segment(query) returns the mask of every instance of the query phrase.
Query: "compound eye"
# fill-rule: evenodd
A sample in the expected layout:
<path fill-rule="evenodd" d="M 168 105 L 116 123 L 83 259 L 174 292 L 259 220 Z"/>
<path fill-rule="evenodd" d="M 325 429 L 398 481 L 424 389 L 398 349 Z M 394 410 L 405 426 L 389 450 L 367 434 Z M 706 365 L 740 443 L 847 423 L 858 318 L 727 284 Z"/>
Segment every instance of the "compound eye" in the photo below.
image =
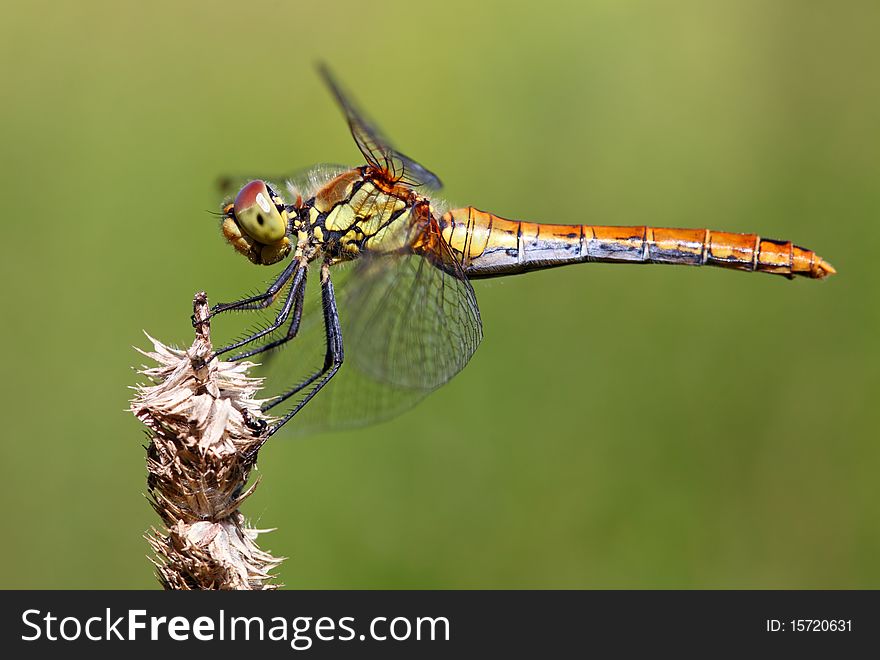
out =
<path fill-rule="evenodd" d="M 241 228 L 254 240 L 264 244 L 274 243 L 284 238 L 287 230 L 287 223 L 273 202 L 267 184 L 259 179 L 246 184 L 239 192 L 234 203 L 234 212 L 236 220 Z"/>

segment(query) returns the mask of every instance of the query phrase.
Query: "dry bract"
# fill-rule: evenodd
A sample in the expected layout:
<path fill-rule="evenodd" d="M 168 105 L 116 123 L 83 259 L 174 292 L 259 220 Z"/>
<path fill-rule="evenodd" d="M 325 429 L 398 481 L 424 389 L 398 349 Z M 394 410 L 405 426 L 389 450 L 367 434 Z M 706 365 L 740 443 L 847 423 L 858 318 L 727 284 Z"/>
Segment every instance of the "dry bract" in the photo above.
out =
<path fill-rule="evenodd" d="M 152 338 L 153 351 L 139 351 L 158 365 L 139 370 L 152 384 L 137 386 L 130 410 L 147 426 L 150 444 L 147 450 L 148 490 L 152 505 L 164 523 L 165 530 L 154 529 L 146 536 L 155 554 L 158 578 L 166 589 L 273 589 L 271 571 L 283 561 L 258 548 L 255 541 L 260 530 L 248 528 L 238 508 L 256 487 L 245 488 L 260 442 L 251 427 L 263 418 L 257 394 L 262 380 L 246 375 L 252 363 L 212 361 L 205 364 L 212 351 L 207 321 L 196 329 L 196 339 L 188 351 L 171 348 Z M 208 309 L 206 296 L 200 293 L 193 302 L 197 319 L 205 319 Z"/>

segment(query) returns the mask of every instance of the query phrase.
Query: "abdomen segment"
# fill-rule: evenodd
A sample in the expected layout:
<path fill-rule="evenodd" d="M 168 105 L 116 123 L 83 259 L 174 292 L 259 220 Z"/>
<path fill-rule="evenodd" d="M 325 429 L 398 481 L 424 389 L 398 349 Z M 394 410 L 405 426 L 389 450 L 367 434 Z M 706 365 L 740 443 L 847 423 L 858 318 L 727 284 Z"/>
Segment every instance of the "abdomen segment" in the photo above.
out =
<path fill-rule="evenodd" d="M 758 235 L 722 232 L 705 229 L 678 229 L 643 226 L 559 225 L 508 220 L 470 207 L 450 210 L 438 219 L 442 235 L 469 276 L 475 278 L 498 276 L 588 261 L 693 265 L 706 265 L 783 275 L 790 278 L 796 275 L 819 279 L 835 273 L 834 268 L 814 252 L 785 241 L 762 238 Z"/>

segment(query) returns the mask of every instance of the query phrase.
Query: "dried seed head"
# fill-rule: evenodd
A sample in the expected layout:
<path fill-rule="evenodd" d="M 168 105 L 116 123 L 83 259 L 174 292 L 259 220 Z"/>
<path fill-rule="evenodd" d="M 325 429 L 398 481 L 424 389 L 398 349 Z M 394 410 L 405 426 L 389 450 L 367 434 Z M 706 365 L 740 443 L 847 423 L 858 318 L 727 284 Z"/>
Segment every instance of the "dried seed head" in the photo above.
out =
<path fill-rule="evenodd" d="M 255 398 L 263 382 L 246 374 L 252 363 L 208 360 L 212 352 L 206 295 L 200 292 L 195 299 L 196 339 L 188 351 L 171 348 L 152 338 L 153 351 L 139 351 L 158 365 L 139 370 L 151 383 L 136 386 L 130 411 L 147 426 L 151 445 L 147 448 L 148 490 L 152 505 L 164 523 L 165 530 L 154 529 L 146 537 L 156 555 L 157 576 L 166 589 L 273 589 L 271 571 L 283 561 L 259 549 L 255 541 L 260 530 L 248 528 L 238 507 L 257 487 L 244 488 L 262 440 L 254 431 L 256 421 L 267 421 L 260 410 L 261 400 Z"/>

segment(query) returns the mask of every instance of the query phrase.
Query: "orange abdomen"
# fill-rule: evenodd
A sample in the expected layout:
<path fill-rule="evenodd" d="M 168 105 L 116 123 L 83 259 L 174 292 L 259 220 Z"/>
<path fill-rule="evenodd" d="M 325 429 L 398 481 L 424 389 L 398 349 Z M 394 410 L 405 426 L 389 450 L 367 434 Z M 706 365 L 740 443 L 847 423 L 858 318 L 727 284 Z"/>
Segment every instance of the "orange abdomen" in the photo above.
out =
<path fill-rule="evenodd" d="M 588 261 L 693 265 L 707 265 L 790 276 L 798 275 L 820 279 L 836 272 L 833 267 L 811 250 L 784 241 L 762 238 L 758 235 L 714 231 L 706 229 L 678 229 L 643 226 L 630 227 L 618 226 L 541 224 L 509 220 L 469 207 L 449 211 L 438 219 L 442 235 L 470 277 L 475 278 L 497 276 Z"/>

